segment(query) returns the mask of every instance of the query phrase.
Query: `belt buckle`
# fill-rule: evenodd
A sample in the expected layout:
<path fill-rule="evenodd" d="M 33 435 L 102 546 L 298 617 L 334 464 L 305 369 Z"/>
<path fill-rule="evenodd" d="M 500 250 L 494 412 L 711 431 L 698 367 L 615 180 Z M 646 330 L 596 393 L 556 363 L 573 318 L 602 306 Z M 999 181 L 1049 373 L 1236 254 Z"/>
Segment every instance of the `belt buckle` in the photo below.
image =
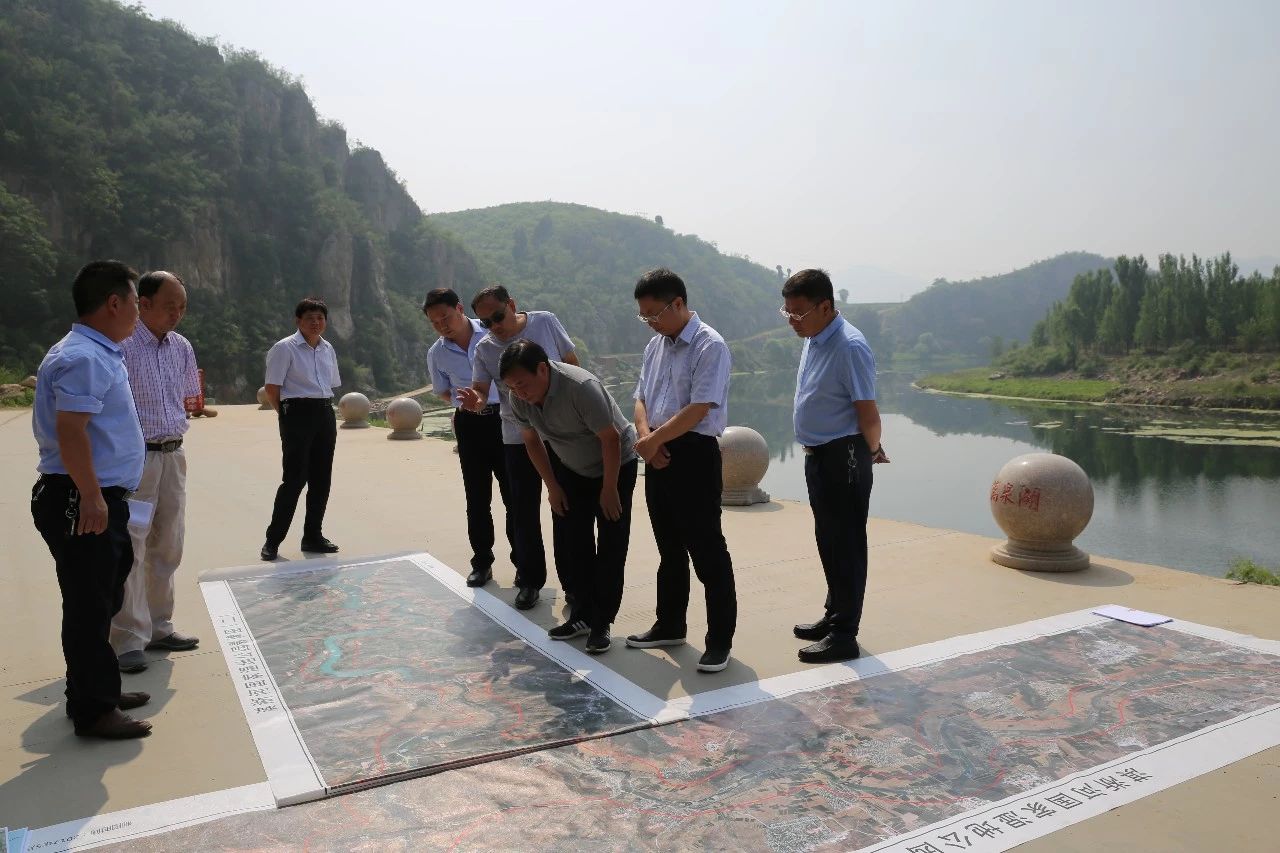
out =
<path fill-rule="evenodd" d="M 803 451 L 805 455 L 812 455 L 816 452 L 816 448 L 808 446 L 802 446 Z"/>

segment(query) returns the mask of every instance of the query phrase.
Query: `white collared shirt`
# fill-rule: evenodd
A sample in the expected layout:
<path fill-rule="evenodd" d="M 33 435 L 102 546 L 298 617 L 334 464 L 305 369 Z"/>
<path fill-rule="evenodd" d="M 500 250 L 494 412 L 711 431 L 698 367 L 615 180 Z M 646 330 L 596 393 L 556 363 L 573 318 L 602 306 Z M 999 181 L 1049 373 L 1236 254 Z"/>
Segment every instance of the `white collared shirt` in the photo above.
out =
<path fill-rule="evenodd" d="M 644 401 L 650 428 L 656 430 L 691 403 L 705 403 L 710 405 L 707 415 L 691 430 L 710 437 L 719 437 L 727 427 L 727 408 L 731 366 L 731 355 L 728 347 L 718 332 L 700 320 L 695 311 L 679 335 L 671 337 L 659 334 L 654 336 L 645 348 L 640 376 L 633 397 Z"/>
<path fill-rule="evenodd" d="M 335 348 L 322 337 L 315 348 L 311 347 L 300 331 L 279 341 L 271 347 L 266 356 L 265 384 L 281 386 L 280 399 L 310 398 L 325 399 L 333 396 L 333 389 L 340 386 L 341 382 Z"/>

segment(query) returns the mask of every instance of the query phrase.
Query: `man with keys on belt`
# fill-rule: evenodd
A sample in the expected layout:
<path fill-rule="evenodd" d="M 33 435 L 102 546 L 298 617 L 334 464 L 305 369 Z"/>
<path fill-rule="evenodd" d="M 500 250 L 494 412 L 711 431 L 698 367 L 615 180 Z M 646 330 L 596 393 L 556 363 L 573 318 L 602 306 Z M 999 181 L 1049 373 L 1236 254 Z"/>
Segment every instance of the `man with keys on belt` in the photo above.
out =
<path fill-rule="evenodd" d="M 79 270 L 71 290 L 78 317 L 69 334 L 51 348 L 38 369 L 32 426 L 39 448 L 39 478 L 32 491 L 32 518 L 53 556 L 62 600 L 61 640 L 66 664 L 66 710 L 79 736 L 119 739 L 148 736 L 152 726 L 123 712 L 146 704 L 151 696 L 142 692 L 121 693 L 121 676 L 109 636 L 133 562 L 129 496 L 142 479 L 144 444 L 120 343 L 134 333 L 138 318 L 137 273 L 119 261 L 94 261 Z M 148 508 L 139 504 L 140 517 Z"/>
<path fill-rule="evenodd" d="M 112 621 L 111 640 L 122 673 L 137 673 L 148 668 L 144 650 L 185 651 L 197 648 L 199 639 L 174 630 L 175 574 L 183 556 L 187 465 L 182 445 L 188 422 L 183 398 L 199 396 L 200 387 L 194 351 L 189 341 L 174 330 L 185 314 L 188 299 L 182 281 L 171 272 L 155 271 L 144 274 L 137 283 L 140 316 L 132 335 L 121 342 L 130 385 L 144 437 L 146 453 L 141 480 L 134 499 L 154 506 L 149 522 L 134 517 L 130 525 L 134 556 L 133 568 L 125 585 L 123 605 Z"/>
<path fill-rule="evenodd" d="M 805 450 L 805 475 L 818 549 L 828 588 L 823 617 L 814 623 L 795 625 L 795 637 L 814 642 L 798 651 L 799 660 L 808 663 L 826 663 L 856 659 L 860 653 L 857 640 L 867 578 L 867 523 L 873 464 L 889 462 L 881 443 L 881 420 L 875 400 L 875 358 L 862 333 L 835 310 L 832 282 L 824 270 L 808 269 L 793 274 L 784 285 L 781 313 L 804 343 L 797 378 L 793 417 L 796 437 Z"/>

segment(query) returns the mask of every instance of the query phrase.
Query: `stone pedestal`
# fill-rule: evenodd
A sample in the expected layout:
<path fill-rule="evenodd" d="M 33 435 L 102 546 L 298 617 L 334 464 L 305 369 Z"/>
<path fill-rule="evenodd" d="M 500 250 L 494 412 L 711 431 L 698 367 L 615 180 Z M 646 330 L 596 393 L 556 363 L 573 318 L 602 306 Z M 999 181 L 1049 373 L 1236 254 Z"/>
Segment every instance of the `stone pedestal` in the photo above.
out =
<path fill-rule="evenodd" d="M 769 467 L 769 454 L 766 441 L 756 430 L 742 426 L 729 426 L 719 439 L 722 461 L 723 486 L 721 504 L 725 506 L 744 506 L 770 502 L 770 496 L 758 487 Z"/>
<path fill-rule="evenodd" d="M 349 429 L 369 428 L 368 418 L 371 408 L 371 403 L 367 396 L 359 392 L 350 392 L 342 397 L 338 406 L 339 413 L 343 421 L 340 428 Z"/>
<path fill-rule="evenodd" d="M 991 559 L 998 564 L 1017 569 L 1053 572 L 1079 571 L 1090 565 L 1089 555 L 1073 545 L 1073 540 L 1084 530 L 1091 518 L 1094 504 L 1094 495 L 1088 476 L 1079 465 L 1066 457 L 1045 453 L 1032 453 L 1016 457 L 1002 467 L 991 486 L 990 501 L 993 516 L 1008 538 L 1007 542 L 992 549 Z"/>
<path fill-rule="evenodd" d="M 259 403 L 259 410 L 268 410 L 272 408 L 269 402 L 265 386 L 258 388 L 256 396 Z"/>
<path fill-rule="evenodd" d="M 386 412 L 387 420 L 393 430 L 387 437 L 393 440 L 418 440 L 422 438 L 419 428 L 423 415 L 423 409 L 417 401 L 410 398 L 398 398 L 389 405 Z"/>

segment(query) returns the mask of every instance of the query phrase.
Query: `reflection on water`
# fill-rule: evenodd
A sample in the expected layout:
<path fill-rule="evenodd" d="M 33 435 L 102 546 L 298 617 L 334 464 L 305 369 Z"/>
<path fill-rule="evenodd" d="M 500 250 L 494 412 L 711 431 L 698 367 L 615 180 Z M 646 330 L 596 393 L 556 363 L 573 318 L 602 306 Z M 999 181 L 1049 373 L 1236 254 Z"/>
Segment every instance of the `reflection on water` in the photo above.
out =
<path fill-rule="evenodd" d="M 1024 452 L 1048 451 L 1073 459 L 1090 475 L 1096 495 L 1094 518 L 1077 543 L 1091 553 L 1220 576 L 1237 556 L 1276 566 L 1280 559 L 1280 415 L 1191 412 L 1158 408 L 1120 408 L 987 400 L 926 393 L 911 388 L 908 377 L 881 376 L 880 403 L 884 418 L 884 444 L 893 463 L 876 467 L 872 515 L 993 536 L 1002 535 L 990 515 L 987 496 L 992 479 L 1005 461 Z M 766 437 L 772 459 L 763 487 L 776 497 L 806 500 L 802 458 L 793 440 L 791 413 L 794 373 L 733 377 L 729 423 L 750 426 Z"/>

